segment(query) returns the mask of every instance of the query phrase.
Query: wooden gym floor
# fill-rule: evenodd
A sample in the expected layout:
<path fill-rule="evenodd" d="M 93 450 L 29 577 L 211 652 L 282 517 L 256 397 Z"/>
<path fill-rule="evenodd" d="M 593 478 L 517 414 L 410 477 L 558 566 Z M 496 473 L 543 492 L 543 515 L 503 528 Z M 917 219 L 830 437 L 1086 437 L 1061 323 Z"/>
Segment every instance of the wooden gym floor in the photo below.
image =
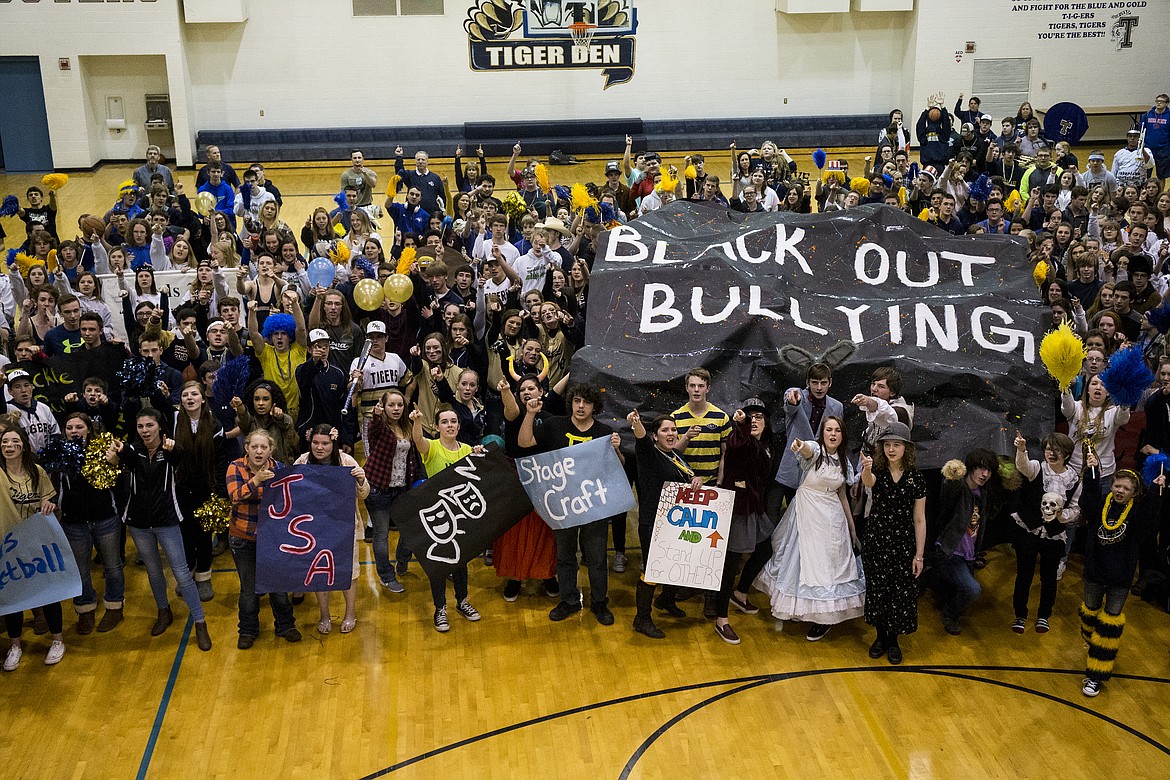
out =
<path fill-rule="evenodd" d="M 528 585 L 517 603 L 502 601 L 502 582 L 478 562 L 471 567 L 471 601 L 485 616 L 474 625 L 453 614 L 450 633 L 435 633 L 426 579 L 413 563 L 400 596 L 378 589 L 370 546 L 360 543 L 362 562 L 357 630 L 340 635 L 341 598 L 334 595 L 334 633 L 317 635 L 317 608 L 311 595 L 296 613 L 304 641 L 294 646 L 273 637 L 269 607 L 262 605 L 263 636 L 250 651 L 235 650 L 237 582 L 229 554 L 215 560 L 215 600 L 205 606 L 215 647 L 199 653 L 178 597 L 171 598 L 180 620 L 158 639 L 148 637 L 155 611 L 143 567 L 127 565 L 127 621 L 110 634 L 76 635 L 74 611 L 66 604 L 66 658 L 54 669 L 41 664 L 49 639 L 25 629 L 25 656 L 17 671 L 0 675 L 7 712 L 2 754 L 9 776 L 24 778 L 365 778 L 749 778 L 770 776 L 811 778 L 1170 777 L 1170 618 L 1132 597 L 1115 678 L 1095 700 L 1079 693 L 1085 655 L 1077 627 L 1081 564 L 1075 556 L 1062 583 L 1050 634 L 1010 632 L 1014 557 L 1008 546 L 993 549 L 979 578 L 985 590 L 958 638 L 946 634 L 929 595 L 920 604 L 920 631 L 904 640 L 905 664 L 898 668 L 865 655 L 873 634 L 860 620 L 835 628 L 819 643 L 806 642 L 800 623 L 777 633 L 765 609 L 758 616 L 731 615 L 743 644 L 728 646 L 717 637 L 696 599 L 686 602 L 687 619 L 655 618 L 668 639 L 653 641 L 631 631 L 638 554 L 624 575 L 609 575 L 615 626 L 601 627 L 587 610 L 557 625 L 546 618 L 554 602 Z M 328 204 L 344 163 L 270 168 L 286 199 L 285 219 L 296 227 L 316 203 Z M 73 177 L 61 194 L 60 233 L 69 237 L 77 214 L 108 208 L 130 167 L 111 166 Z M 600 164 L 577 168 L 552 168 L 557 183 L 600 178 Z M 0 176 L 0 194 L 19 193 L 39 176 Z M 12 247 L 22 224 L 4 221 Z M 727 153 L 708 164 L 722 178 Z M 449 160 L 434 160 L 435 169 L 450 173 Z M 631 512 L 629 546 L 636 550 L 634 520 Z M 391 167 L 376 161 L 383 182 Z M 492 161 L 501 181 L 504 161 Z M 193 188 L 193 172 L 179 177 Z"/>

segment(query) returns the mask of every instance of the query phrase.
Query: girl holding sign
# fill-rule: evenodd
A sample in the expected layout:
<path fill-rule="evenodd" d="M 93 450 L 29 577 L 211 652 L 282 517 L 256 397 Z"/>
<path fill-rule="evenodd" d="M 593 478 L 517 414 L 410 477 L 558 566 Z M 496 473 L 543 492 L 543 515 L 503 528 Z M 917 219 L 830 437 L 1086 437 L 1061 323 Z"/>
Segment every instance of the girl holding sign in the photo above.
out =
<path fill-rule="evenodd" d="M 181 518 L 176 492 L 176 466 L 178 459 L 174 440 L 165 435 L 163 416 L 158 410 L 148 407 L 137 413 L 136 427 L 140 441 L 126 444 L 114 438 L 106 457 L 110 463 L 122 462 L 130 474 L 129 499 L 122 517 L 144 563 L 159 612 L 150 636 L 160 636 L 174 621 L 167 594 L 167 584 L 159 551 L 160 545 L 176 581 L 178 590 L 186 603 L 195 622 L 195 632 L 200 650 L 209 651 L 212 646 L 197 588 L 186 562 L 186 551 L 180 526 Z"/>
<path fill-rule="evenodd" d="M 703 487 L 702 477 L 697 476 L 680 453 L 675 450 L 681 445 L 673 416 L 668 414 L 656 417 L 646 428 L 637 409 L 626 416 L 635 436 L 635 455 L 637 459 L 637 486 L 639 518 L 639 540 L 644 561 L 648 560 L 654 524 L 663 485 L 671 482 L 691 484 L 692 489 L 699 490 Z M 661 639 L 666 636 L 652 621 L 651 613 L 656 585 L 646 582 L 643 574 L 637 583 L 636 596 L 637 611 L 633 624 L 634 630 L 650 638 Z M 668 604 L 674 607 L 673 586 L 664 586 L 664 591 L 672 591 Z M 740 641 L 731 631 L 735 645 Z"/>
<path fill-rule="evenodd" d="M 917 579 L 922 572 L 926 530 L 925 509 L 926 483 L 920 472 L 915 469 L 915 446 L 911 440 L 909 428 L 902 422 L 893 422 L 878 438 L 878 446 L 872 458 L 862 453 L 860 459 L 862 483 L 872 491 L 873 507 L 865 527 L 863 560 L 867 579 L 865 621 L 877 628 L 877 637 L 868 650 L 870 658 L 876 659 L 886 655 L 891 664 L 901 664 L 902 655 L 897 636 L 917 631 Z"/>
<path fill-rule="evenodd" d="M 357 482 L 356 489 L 357 501 L 361 502 L 369 495 L 370 487 L 364 471 L 353 457 L 340 451 L 337 445 L 338 431 L 329 424 L 318 424 L 308 432 L 309 451 L 298 457 L 293 465 L 330 465 L 347 467 Z M 349 588 L 344 591 L 345 613 L 340 629 L 343 634 L 352 632 L 356 625 L 356 581 L 359 575 L 360 565 L 356 540 L 364 535 L 365 522 L 361 517 L 359 508 L 355 506 L 355 542 L 353 548 L 352 580 Z M 331 632 L 331 617 L 329 607 L 330 591 L 317 591 L 316 596 L 320 613 L 318 632 L 323 635 Z"/>
<path fill-rule="evenodd" d="M 213 552 L 212 532 L 203 528 L 196 516 L 196 511 L 213 495 L 226 495 L 226 489 L 221 476 L 226 473 L 227 462 L 224 456 L 226 448 L 222 428 L 205 399 L 200 382 L 190 381 L 183 385 L 180 394 L 180 409 L 175 412 L 174 424 L 176 447 L 176 492 L 185 521 L 180 525 L 186 550 L 186 561 L 195 581 L 200 600 L 204 602 L 211 601 L 214 597 L 211 575 Z"/>
<path fill-rule="evenodd" d="M 439 436 L 438 440 L 427 439 L 424 435 L 421 412 L 416 408 L 409 415 L 413 423 L 412 438 L 420 455 L 428 477 L 432 477 L 473 452 L 482 452 L 482 447 L 472 447 L 458 440 L 460 424 L 458 415 L 446 404 L 437 407 L 434 419 Z M 481 614 L 468 602 L 468 568 L 463 564 L 453 574 L 457 611 L 468 620 L 474 622 L 481 619 Z M 435 610 L 434 619 L 435 630 L 446 633 L 450 628 L 446 608 L 446 578 L 429 577 Z"/>
<path fill-rule="evenodd" d="M 419 458 L 411 437 L 411 430 L 404 419 L 407 406 L 405 395 L 396 387 L 385 392 L 373 408 L 367 432 L 367 457 L 365 467 L 371 486 L 366 502 L 366 508 L 373 525 L 373 537 L 372 544 L 376 570 L 381 584 L 392 593 L 402 593 L 405 589 L 398 579 L 398 574 L 405 574 L 412 553 L 399 537 L 396 553 L 397 566 L 390 561 L 388 535 L 391 525 L 390 507 L 395 499 L 421 478 Z"/>
<path fill-rule="evenodd" d="M 0 519 L 0 539 L 21 523 L 39 512 L 48 516 L 57 509 L 53 501 L 57 494 L 48 475 L 36 462 L 27 434 L 21 428 L 4 426 L 0 431 Z M 66 652 L 63 640 L 63 612 L 60 602 L 45 605 L 42 609 L 53 639 L 45 659 L 45 665 L 56 665 Z M 16 612 L 3 616 L 11 645 L 3 665 L 4 671 L 15 671 L 23 654 L 21 640 L 24 625 L 23 612 Z"/>
<path fill-rule="evenodd" d="M 778 620 L 795 619 L 810 622 L 806 638 L 815 642 L 827 634 L 831 626 L 863 615 L 865 602 L 865 581 L 854 551 L 858 540 L 847 495 L 847 485 L 856 479 L 848 459 L 844 425 L 840 417 L 830 416 L 824 419 L 817 442 L 794 439 L 791 447 L 804 474 L 793 500 L 772 536 L 773 556 L 760 575 L 759 583 L 770 596 L 773 616 Z"/>

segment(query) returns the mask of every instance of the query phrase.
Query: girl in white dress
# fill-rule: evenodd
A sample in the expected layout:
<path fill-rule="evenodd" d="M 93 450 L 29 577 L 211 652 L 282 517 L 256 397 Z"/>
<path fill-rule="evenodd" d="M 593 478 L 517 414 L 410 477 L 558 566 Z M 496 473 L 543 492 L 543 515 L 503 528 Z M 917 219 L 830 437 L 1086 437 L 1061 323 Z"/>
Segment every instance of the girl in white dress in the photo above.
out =
<path fill-rule="evenodd" d="M 865 582 L 859 558 L 854 552 L 858 542 L 845 488 L 857 478 L 848 460 L 843 421 L 837 417 L 825 417 L 818 442 L 794 440 L 791 448 L 798 456 L 804 475 L 795 496 L 773 534 L 773 556 L 756 581 L 756 586 L 769 595 L 772 614 L 779 621 L 794 619 L 810 622 L 807 640 L 815 641 L 823 637 L 832 625 L 864 615 Z"/>

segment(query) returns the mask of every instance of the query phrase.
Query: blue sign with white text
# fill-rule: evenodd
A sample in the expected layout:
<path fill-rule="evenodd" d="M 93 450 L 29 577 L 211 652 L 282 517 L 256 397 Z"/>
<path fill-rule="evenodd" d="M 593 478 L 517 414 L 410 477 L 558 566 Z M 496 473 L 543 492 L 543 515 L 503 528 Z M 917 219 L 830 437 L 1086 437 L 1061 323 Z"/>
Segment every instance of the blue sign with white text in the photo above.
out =
<path fill-rule="evenodd" d="M 10 614 L 66 600 L 80 595 L 82 591 L 80 575 L 69 544 L 56 518 L 37 513 L 6 533 L 0 546 L 0 614 Z"/>
<path fill-rule="evenodd" d="M 516 460 L 519 479 L 537 512 L 553 530 L 569 528 L 608 518 L 635 508 L 636 502 L 622 466 L 608 436 L 580 444 Z"/>

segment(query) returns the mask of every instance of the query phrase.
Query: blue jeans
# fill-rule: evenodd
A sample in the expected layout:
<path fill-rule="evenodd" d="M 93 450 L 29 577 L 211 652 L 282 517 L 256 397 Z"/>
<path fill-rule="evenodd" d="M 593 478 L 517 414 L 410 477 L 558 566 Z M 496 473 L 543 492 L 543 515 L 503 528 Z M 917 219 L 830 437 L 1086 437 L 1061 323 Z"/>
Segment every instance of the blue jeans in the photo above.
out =
<path fill-rule="evenodd" d="M 159 551 L 160 545 L 166 557 L 180 592 L 195 622 L 203 622 L 205 618 L 194 580 L 187 566 L 185 547 L 180 527 L 175 525 L 145 529 L 128 526 L 128 530 L 147 569 L 149 583 L 159 610 L 169 608 L 166 580 Z"/>
<path fill-rule="evenodd" d="M 259 596 L 256 592 L 256 542 L 231 536 L 229 540 L 229 547 L 235 562 L 240 581 L 238 632 L 240 636 L 258 637 L 260 632 L 259 615 Z M 275 620 L 275 633 L 281 635 L 296 627 L 292 606 L 287 593 L 270 593 L 269 599 Z"/>
<path fill-rule="evenodd" d="M 958 619 L 981 594 L 982 588 L 974 576 L 972 562 L 967 561 L 956 555 L 949 555 L 935 566 L 936 575 L 949 591 L 949 596 L 943 606 L 943 615 L 947 618 Z"/>
<path fill-rule="evenodd" d="M 1091 610 L 1099 610 L 1104 602 L 1105 613 L 1112 615 L 1118 615 L 1122 613 L 1128 595 L 1130 591 L 1128 587 L 1120 586 L 1107 586 L 1085 579 L 1084 584 L 1084 604 Z"/>
<path fill-rule="evenodd" d="M 581 603 L 581 592 L 577 586 L 577 577 L 579 566 L 577 555 L 579 544 L 582 560 L 588 571 L 591 603 L 606 603 L 608 586 L 607 546 L 610 522 L 608 518 L 576 527 L 554 531 L 557 550 L 557 574 L 560 585 L 560 600 L 573 605 Z"/>
<path fill-rule="evenodd" d="M 389 488 L 385 491 L 371 487 L 369 496 L 364 500 L 373 528 L 373 539 L 372 544 L 376 570 L 380 580 L 385 583 L 396 581 L 395 567 L 390 561 L 388 535 L 392 523 L 390 507 L 394 500 L 407 489 L 403 487 Z M 395 558 L 400 561 L 409 561 L 410 552 L 400 538 Z"/>
<path fill-rule="evenodd" d="M 80 573 L 82 584 L 82 594 L 72 600 L 78 613 L 95 611 L 97 598 L 91 577 L 92 554 L 95 547 L 101 552 L 105 581 L 104 604 L 106 608 L 121 609 L 123 605 L 125 586 L 121 544 L 121 520 L 113 516 L 105 520 L 91 523 L 62 523 L 61 526 L 68 540 Z"/>

